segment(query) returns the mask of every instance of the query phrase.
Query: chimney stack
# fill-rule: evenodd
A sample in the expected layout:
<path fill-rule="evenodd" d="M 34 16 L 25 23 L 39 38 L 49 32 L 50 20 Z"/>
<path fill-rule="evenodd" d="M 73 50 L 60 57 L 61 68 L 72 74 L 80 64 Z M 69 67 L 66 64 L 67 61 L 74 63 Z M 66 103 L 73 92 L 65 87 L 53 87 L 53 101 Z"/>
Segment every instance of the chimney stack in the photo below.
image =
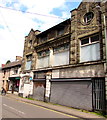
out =
<path fill-rule="evenodd" d="M 16 56 L 16 61 L 18 61 L 22 60 L 22 57 L 20 56 Z"/>

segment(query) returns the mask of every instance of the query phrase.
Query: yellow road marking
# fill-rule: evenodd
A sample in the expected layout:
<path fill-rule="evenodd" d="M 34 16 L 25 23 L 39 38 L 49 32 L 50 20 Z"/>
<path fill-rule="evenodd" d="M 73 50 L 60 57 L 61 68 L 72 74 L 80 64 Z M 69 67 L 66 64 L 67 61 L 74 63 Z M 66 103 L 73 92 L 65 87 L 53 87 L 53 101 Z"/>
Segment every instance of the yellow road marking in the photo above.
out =
<path fill-rule="evenodd" d="M 14 100 L 27 104 L 35 106 L 43 109 L 51 111 L 57 113 L 67 116 L 71 118 L 75 118 L 80 120 L 84 120 L 82 118 L 76 117 L 72 115 L 67 114 L 59 111 L 53 110 L 51 108 L 47 108 L 42 106 L 31 103 L 24 101 L 16 99 Z"/>
<path fill-rule="evenodd" d="M 48 110 L 54 112 L 67 116 L 71 118 L 76 118 L 80 120 L 84 120 L 82 118 L 74 117 L 76 116 L 69 115 L 65 113 L 54 110 L 50 109 L 52 108 L 48 108 L 38 105 L 36 105 L 32 103 L 28 103 L 27 101 L 27 103 L 24 101 L 20 101 L 26 104 L 29 104 L 40 108 Z"/>

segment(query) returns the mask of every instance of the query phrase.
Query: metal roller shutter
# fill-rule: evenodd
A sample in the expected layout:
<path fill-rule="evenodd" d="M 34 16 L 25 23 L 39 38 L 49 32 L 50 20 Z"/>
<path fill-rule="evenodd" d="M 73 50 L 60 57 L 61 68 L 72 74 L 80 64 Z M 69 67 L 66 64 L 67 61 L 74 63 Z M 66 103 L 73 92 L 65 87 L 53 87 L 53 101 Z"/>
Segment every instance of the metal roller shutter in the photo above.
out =
<path fill-rule="evenodd" d="M 50 102 L 63 105 L 72 107 L 77 108 L 85 109 L 88 110 L 92 110 L 92 83 L 91 81 L 87 81 L 83 80 L 85 81 L 68 81 L 66 82 L 62 81 L 60 82 L 52 81 L 51 91 Z"/>
<path fill-rule="evenodd" d="M 34 82 L 33 96 L 33 98 L 39 100 L 44 101 L 45 89 L 45 81 L 38 81 Z"/>

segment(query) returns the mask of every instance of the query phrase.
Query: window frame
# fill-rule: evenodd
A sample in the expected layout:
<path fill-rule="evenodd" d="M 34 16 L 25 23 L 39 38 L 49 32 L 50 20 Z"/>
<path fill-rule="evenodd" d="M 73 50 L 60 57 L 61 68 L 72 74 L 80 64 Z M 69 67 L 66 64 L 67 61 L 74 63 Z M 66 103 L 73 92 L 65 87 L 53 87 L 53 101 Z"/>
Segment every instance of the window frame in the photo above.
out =
<path fill-rule="evenodd" d="M 69 49 L 69 44 L 64 44 L 53 48 L 53 52 L 54 54 L 56 53 L 65 52 L 63 51 L 68 51 Z"/>
<path fill-rule="evenodd" d="M 57 36 L 60 36 L 64 34 L 65 30 L 65 28 L 63 27 L 59 28 L 57 30 Z"/>
<path fill-rule="evenodd" d="M 86 60 L 82 61 L 81 57 L 82 57 L 81 51 L 82 47 L 88 46 L 99 43 L 100 45 L 100 40 L 99 42 L 100 39 L 97 40 L 92 42 L 91 39 L 91 38 L 96 36 L 99 37 L 99 34 L 93 34 L 95 35 L 88 36 L 84 38 L 81 38 L 80 41 L 80 63 L 84 62 L 97 61 L 95 60 L 90 60 L 92 59 L 85 61 Z M 81 41 L 86 39 L 87 37 L 89 40 L 90 41 L 86 44 L 83 44 L 82 46 Z M 99 60 L 102 58 L 98 59 Z M 100 53 L 99 52 L 99 54 L 100 54 Z M 100 56 L 99 55 L 99 57 L 100 57 Z"/>
<path fill-rule="evenodd" d="M 50 53 L 49 49 L 42 51 L 37 53 L 37 55 L 39 59 L 45 57 L 49 56 L 50 54 Z"/>
<path fill-rule="evenodd" d="M 30 55 L 26 55 L 26 59 L 25 70 L 31 70 L 32 63 L 32 54 L 28 54 Z M 30 68 L 28 69 L 27 67 L 29 62 L 31 62 L 30 64 Z"/>
<path fill-rule="evenodd" d="M 91 22 L 91 21 L 94 17 L 94 13 L 92 12 L 88 12 L 84 15 L 83 19 L 84 17 L 84 21 L 86 24 Z M 90 17 L 90 18 L 87 17 L 91 16 Z"/>
<path fill-rule="evenodd" d="M 18 68 L 15 68 L 14 70 L 14 74 L 18 74 Z"/>
<path fill-rule="evenodd" d="M 100 42 L 99 41 L 99 39 L 95 41 L 93 41 L 92 43 L 91 38 L 95 36 L 99 36 L 99 34 L 94 34 L 96 35 L 89 36 L 80 40 L 80 44 L 82 48 L 82 46 L 90 45 L 96 43 Z M 89 40 L 89 42 L 85 44 L 81 44 L 81 41 L 86 39 L 87 37 Z"/>

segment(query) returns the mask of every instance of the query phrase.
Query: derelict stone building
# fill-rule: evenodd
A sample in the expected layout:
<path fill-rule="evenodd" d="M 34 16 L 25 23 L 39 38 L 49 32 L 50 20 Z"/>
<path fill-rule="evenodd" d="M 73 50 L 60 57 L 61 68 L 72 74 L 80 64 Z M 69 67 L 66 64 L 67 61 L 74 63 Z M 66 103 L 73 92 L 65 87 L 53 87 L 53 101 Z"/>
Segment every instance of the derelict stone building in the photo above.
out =
<path fill-rule="evenodd" d="M 32 94 L 35 99 L 41 100 L 73 107 L 78 108 L 90 110 L 101 110 L 105 111 L 106 99 L 106 91 L 107 69 L 107 58 L 106 53 L 107 48 L 106 30 L 107 2 L 81 2 L 77 9 L 71 10 L 71 18 L 64 21 L 57 25 L 50 28 L 43 32 L 31 30 L 29 34 L 25 39 L 25 44 L 22 64 L 22 70 L 23 74 L 28 75 L 33 78 L 33 90 Z"/>

